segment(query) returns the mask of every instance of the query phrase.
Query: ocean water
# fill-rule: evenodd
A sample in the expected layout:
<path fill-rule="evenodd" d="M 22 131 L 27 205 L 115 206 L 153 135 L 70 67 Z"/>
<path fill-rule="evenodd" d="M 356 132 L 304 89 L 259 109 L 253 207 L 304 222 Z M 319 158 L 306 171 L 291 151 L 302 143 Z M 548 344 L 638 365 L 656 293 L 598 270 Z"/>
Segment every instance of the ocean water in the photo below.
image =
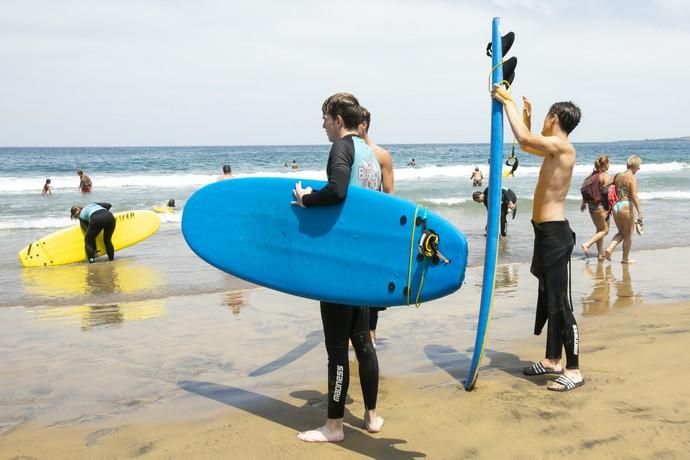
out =
<path fill-rule="evenodd" d="M 0 305 L 31 305 L 55 301 L 71 302 L 95 293 L 106 296 L 133 291 L 110 285 L 103 288 L 98 279 L 112 279 L 99 264 L 89 269 L 40 269 L 29 274 L 19 264 L 15 254 L 29 242 L 71 224 L 67 212 L 72 205 L 104 200 L 113 204 L 113 210 L 147 209 L 173 198 L 180 208 L 196 189 L 217 179 L 223 164 L 230 164 L 236 177 L 272 176 L 317 179 L 324 179 L 329 146 L 314 146 L 148 147 L 0 148 L 0 288 L 6 293 L 0 301 Z M 633 250 L 687 246 L 690 217 L 690 141 L 646 141 L 577 144 L 577 163 L 565 213 L 581 243 L 592 235 L 594 229 L 588 214 L 579 212 L 579 185 L 592 168 L 593 161 L 600 154 L 610 155 L 612 173 L 625 170 L 625 158 L 632 154 L 641 156 L 642 166 L 638 174 L 639 194 L 645 217 L 645 235 L 634 239 Z M 396 194 L 425 206 L 447 218 L 468 237 L 470 245 L 470 266 L 483 264 L 485 209 L 472 201 L 471 173 L 477 165 L 488 179 L 489 144 L 435 144 L 431 145 L 386 145 L 394 157 Z M 131 298 L 221 291 L 238 282 L 197 260 L 187 247 L 180 232 L 181 212 L 161 215 L 162 228 L 153 238 L 116 255 L 125 262 L 117 265 L 120 279 L 130 279 L 144 276 L 131 267 L 145 266 L 154 281 Z M 541 159 L 518 151 L 520 166 L 514 177 L 503 178 L 504 187 L 512 188 L 518 196 L 518 212 L 515 220 L 509 221 L 509 237 L 501 241 L 499 263 L 529 261 L 533 240 L 530 219 L 533 193 Z M 80 280 L 81 287 L 65 293 L 54 289 L 35 289 L 44 278 L 57 287 L 62 279 L 76 278 Z M 93 193 L 83 196 L 78 190 L 77 169 L 83 169 L 93 180 Z M 53 194 L 45 197 L 39 194 L 46 178 L 52 179 Z M 285 167 L 294 160 L 300 165 L 296 171 Z M 406 166 L 413 157 L 417 167 Z M 506 144 L 505 158 L 512 147 Z"/>

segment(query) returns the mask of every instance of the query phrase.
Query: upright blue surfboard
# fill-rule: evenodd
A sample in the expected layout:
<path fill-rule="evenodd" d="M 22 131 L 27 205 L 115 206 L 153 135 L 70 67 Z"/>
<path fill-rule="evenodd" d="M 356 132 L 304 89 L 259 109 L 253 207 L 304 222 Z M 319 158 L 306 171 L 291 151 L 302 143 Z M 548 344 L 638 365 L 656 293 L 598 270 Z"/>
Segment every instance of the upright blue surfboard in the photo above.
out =
<path fill-rule="evenodd" d="M 283 178 L 244 178 L 220 181 L 201 188 L 190 197 L 183 210 L 182 230 L 187 243 L 198 256 L 219 269 L 250 282 L 294 295 L 341 304 L 374 307 L 407 305 L 439 298 L 457 290 L 464 280 L 468 249 L 466 239 L 456 228 L 439 216 L 406 200 L 379 192 L 350 186 L 345 202 L 337 205 L 303 208 L 291 205 L 293 188 L 298 180 Z M 438 257 L 418 256 L 418 244 L 425 229 L 434 231 L 439 237 L 438 250 L 450 263 Z M 325 182 L 302 180 L 303 186 L 318 189 L 324 186 Z"/>
<path fill-rule="evenodd" d="M 477 331 L 472 361 L 469 373 L 464 385 L 466 391 L 471 391 L 475 384 L 478 374 L 489 326 L 494 294 L 499 235 L 499 219 L 501 202 L 503 139 L 503 106 L 499 101 L 491 100 L 491 132 L 490 163 L 487 231 L 485 253 L 485 261 Z M 502 47 L 499 18 L 493 18 L 492 29 L 492 85 L 503 81 L 502 60 Z"/>

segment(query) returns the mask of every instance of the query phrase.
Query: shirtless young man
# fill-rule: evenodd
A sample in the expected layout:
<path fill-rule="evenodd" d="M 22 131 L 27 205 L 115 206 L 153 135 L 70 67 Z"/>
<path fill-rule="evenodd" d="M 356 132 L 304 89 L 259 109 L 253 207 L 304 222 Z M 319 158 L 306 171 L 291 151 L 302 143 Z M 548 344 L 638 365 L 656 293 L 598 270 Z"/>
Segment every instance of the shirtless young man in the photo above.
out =
<path fill-rule="evenodd" d="M 584 381 L 579 369 L 579 335 L 568 294 L 568 265 L 575 241 L 575 235 L 564 216 L 565 199 L 571 183 L 576 153 L 568 138 L 569 133 L 580 123 L 581 110 L 571 102 L 557 102 L 552 105 L 544 121 L 541 135 L 531 133 L 531 104 L 527 98 L 523 98 L 523 116 L 519 116 L 516 105 L 505 89 L 495 84 L 492 97 L 503 104 L 512 130 L 523 151 L 539 156 L 543 159 L 534 195 L 532 221 L 535 234 L 534 250 L 531 271 L 539 280 L 539 288 L 534 334 L 539 335 L 548 320 L 546 358 L 524 369 L 525 375 L 558 374 L 558 378 L 546 388 L 555 391 L 569 391 L 583 385 Z M 562 358 L 563 347 L 566 353 L 565 370 Z"/>
<path fill-rule="evenodd" d="M 385 193 L 394 194 L 394 172 L 392 156 L 390 152 L 376 144 L 372 141 L 368 134 L 371 121 L 371 113 L 365 108 L 361 106 L 362 116 L 362 122 L 358 127 L 358 136 L 363 139 L 372 151 L 378 162 L 381 170 L 382 180 L 382 185 L 381 190 Z M 387 308 L 369 308 L 369 330 L 374 347 L 376 347 L 376 331 L 379 312 Z"/>

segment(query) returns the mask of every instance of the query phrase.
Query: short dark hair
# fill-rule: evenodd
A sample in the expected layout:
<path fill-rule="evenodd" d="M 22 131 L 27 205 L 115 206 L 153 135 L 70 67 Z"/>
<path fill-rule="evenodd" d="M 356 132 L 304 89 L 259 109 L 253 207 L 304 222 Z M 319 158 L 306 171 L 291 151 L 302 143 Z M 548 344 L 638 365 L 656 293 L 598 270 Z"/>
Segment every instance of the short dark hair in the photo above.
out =
<path fill-rule="evenodd" d="M 231 172 L 231 168 L 230 165 L 226 165 L 228 164 L 224 165 L 223 165 L 222 169 L 224 173 L 229 173 Z"/>
<path fill-rule="evenodd" d="M 360 106 L 360 107 L 362 118 L 361 122 L 366 122 L 366 131 L 367 133 L 369 129 L 371 124 L 371 113 L 365 108 Z"/>
<path fill-rule="evenodd" d="M 83 171 L 82 170 L 78 170 L 77 173 L 78 175 L 82 175 L 83 173 Z"/>
<path fill-rule="evenodd" d="M 336 93 L 325 100 L 322 106 L 322 113 L 325 115 L 329 115 L 334 119 L 339 115 L 342 119 L 347 129 L 357 129 L 362 120 L 362 114 L 359 102 L 358 101 L 355 96 L 349 93 Z"/>
<path fill-rule="evenodd" d="M 474 193 L 473 191 L 472 197 L 474 201 L 478 201 L 481 196 L 482 198 L 483 192 L 479 191 L 475 191 Z"/>
<path fill-rule="evenodd" d="M 555 102 L 549 110 L 548 115 L 556 115 L 558 118 L 560 127 L 569 135 L 579 123 L 581 118 L 581 109 L 571 101 Z"/>

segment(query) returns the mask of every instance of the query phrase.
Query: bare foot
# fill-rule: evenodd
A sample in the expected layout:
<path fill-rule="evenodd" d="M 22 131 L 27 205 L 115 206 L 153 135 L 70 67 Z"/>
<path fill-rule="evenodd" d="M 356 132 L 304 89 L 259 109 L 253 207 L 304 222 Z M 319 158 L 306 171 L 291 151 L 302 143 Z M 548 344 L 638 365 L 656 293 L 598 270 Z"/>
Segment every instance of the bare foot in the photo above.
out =
<path fill-rule="evenodd" d="M 378 433 L 382 428 L 384 424 L 384 419 L 378 415 L 374 415 L 373 418 L 366 413 L 365 412 L 364 419 L 364 425 L 366 430 L 370 433 Z"/>
<path fill-rule="evenodd" d="M 621 263 L 626 264 L 631 264 L 635 263 L 635 260 L 621 260 Z"/>
<path fill-rule="evenodd" d="M 608 249 L 606 249 L 604 253 L 604 258 L 610 262 L 611 260 L 612 252 Z"/>
<path fill-rule="evenodd" d="M 338 430 L 331 430 L 325 426 L 312 430 L 299 433 L 297 436 L 300 440 L 307 442 L 340 442 L 344 440 L 344 433 L 342 429 Z"/>
<path fill-rule="evenodd" d="M 598 261 L 601 262 L 606 259 L 604 255 L 598 255 L 597 258 Z"/>
<path fill-rule="evenodd" d="M 588 247 L 584 242 L 581 246 L 584 252 L 585 256 L 585 258 L 589 258 Z"/>

